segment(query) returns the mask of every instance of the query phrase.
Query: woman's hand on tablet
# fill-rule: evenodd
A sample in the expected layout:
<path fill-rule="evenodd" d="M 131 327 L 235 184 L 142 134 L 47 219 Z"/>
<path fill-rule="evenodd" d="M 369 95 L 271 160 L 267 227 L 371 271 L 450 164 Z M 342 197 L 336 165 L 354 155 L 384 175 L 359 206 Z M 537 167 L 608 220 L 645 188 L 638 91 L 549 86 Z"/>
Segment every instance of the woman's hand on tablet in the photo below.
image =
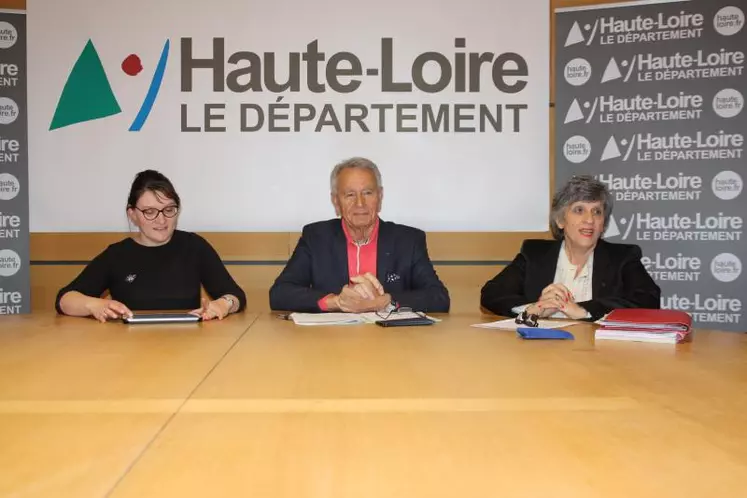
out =
<path fill-rule="evenodd" d="M 109 299 L 91 298 L 91 299 L 86 306 L 92 317 L 102 323 L 114 319 L 114 320 L 133 316 L 132 312 L 123 304 L 121 302 Z"/>

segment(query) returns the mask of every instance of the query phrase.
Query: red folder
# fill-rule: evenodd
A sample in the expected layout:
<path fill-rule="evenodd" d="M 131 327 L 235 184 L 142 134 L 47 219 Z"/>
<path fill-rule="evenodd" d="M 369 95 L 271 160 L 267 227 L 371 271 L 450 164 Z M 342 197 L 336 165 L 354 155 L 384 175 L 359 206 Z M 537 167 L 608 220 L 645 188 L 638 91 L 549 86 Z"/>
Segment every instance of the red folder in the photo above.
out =
<path fill-rule="evenodd" d="M 692 324 L 692 317 L 685 312 L 675 310 L 641 309 L 631 308 L 627 309 L 616 309 L 598 322 L 601 326 L 595 334 L 598 339 L 611 339 L 650 342 L 665 342 L 676 343 L 689 341 L 691 337 L 690 331 Z"/>
<path fill-rule="evenodd" d="M 692 319 L 690 315 L 684 311 L 655 309 L 645 309 L 628 308 L 614 310 L 605 317 L 599 322 L 603 328 L 627 329 L 631 328 L 652 331 L 662 330 L 667 331 L 689 331 L 692 325 Z"/>

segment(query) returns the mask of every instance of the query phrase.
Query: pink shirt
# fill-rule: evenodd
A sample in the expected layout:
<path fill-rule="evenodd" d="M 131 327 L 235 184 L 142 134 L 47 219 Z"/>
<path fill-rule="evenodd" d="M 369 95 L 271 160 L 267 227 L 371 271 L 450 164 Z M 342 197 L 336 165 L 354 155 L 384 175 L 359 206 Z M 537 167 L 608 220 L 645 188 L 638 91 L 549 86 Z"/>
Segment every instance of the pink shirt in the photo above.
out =
<path fill-rule="evenodd" d="M 377 247 L 379 222 L 378 217 L 368 242 L 363 245 L 357 245 L 353 240 L 345 223 L 341 220 L 342 225 L 346 240 L 349 277 L 351 278 L 358 275 L 370 273 L 376 277 L 377 255 Z M 327 311 L 325 301 L 329 294 L 320 299 L 318 303 L 320 310 Z"/>

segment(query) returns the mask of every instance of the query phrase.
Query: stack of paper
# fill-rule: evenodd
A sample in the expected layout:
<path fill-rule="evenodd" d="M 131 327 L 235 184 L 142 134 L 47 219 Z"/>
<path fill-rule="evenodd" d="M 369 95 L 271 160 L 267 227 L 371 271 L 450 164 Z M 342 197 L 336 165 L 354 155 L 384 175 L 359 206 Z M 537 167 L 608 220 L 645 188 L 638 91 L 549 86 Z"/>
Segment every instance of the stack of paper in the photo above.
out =
<path fill-rule="evenodd" d="M 346 313 L 342 312 L 320 313 L 291 313 L 290 318 L 296 325 L 313 326 L 336 325 L 349 325 L 356 324 L 375 323 L 381 321 L 423 317 L 425 315 L 413 312 L 407 312 L 401 311 L 389 314 L 382 312 L 378 314 L 374 312 L 360 313 Z M 427 316 L 427 317 L 437 322 L 441 320 Z"/>
<path fill-rule="evenodd" d="M 595 332 L 595 338 L 605 340 L 619 340 L 645 342 L 672 343 L 679 343 L 691 340 L 691 332 L 692 318 L 685 312 L 673 310 L 635 309 L 617 309 L 598 322 L 602 326 Z"/>
<path fill-rule="evenodd" d="M 344 325 L 368 323 L 364 318 L 357 314 L 351 313 L 292 313 L 290 317 L 296 325 L 312 326 L 333 325 Z"/>

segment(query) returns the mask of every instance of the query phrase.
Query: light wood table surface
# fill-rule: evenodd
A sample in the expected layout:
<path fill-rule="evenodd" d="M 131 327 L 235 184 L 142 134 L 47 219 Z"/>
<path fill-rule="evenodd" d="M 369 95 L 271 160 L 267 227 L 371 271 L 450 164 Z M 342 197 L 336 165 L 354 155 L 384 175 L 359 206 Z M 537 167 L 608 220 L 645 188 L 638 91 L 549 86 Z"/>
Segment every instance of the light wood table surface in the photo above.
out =
<path fill-rule="evenodd" d="M 747 334 L 696 331 L 695 342 L 678 346 L 593 340 L 592 325 L 569 326 L 575 341 L 521 341 L 513 332 L 472 328 L 468 325 L 495 317 L 455 315 L 432 327 L 384 328 L 374 326 L 300 327 L 269 315 L 236 317 L 183 330 L 169 326 L 137 328 L 43 315 L 0 321 L 0 494 L 4 496 L 29 496 L 366 498 L 459 497 L 747 497 Z"/>
<path fill-rule="evenodd" d="M 221 323 L 184 324 L 155 327 L 150 325 L 101 324 L 93 320 L 41 314 L 0 318 L 0 497 L 86 497 L 105 496 L 127 472 L 192 393 L 248 329 L 257 316 L 249 314 L 233 316 Z"/>

